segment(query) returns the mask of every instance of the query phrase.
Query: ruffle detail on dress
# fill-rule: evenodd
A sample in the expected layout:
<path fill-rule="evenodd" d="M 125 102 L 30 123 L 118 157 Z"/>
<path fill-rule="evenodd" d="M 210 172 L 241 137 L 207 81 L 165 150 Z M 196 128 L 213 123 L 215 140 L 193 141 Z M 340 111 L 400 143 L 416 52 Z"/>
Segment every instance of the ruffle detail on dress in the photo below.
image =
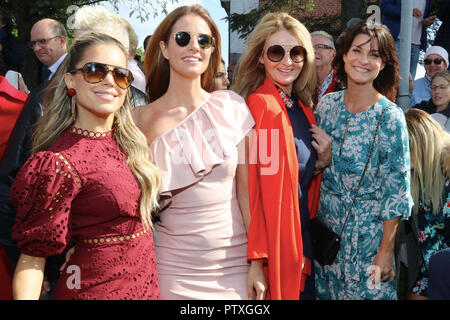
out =
<path fill-rule="evenodd" d="M 230 155 L 230 148 L 234 148 L 253 125 L 254 122 L 242 97 L 233 92 L 224 90 L 214 92 L 198 107 L 175 127 L 154 139 L 150 145 L 150 151 L 156 166 L 160 168 L 162 173 L 161 196 L 170 196 L 170 191 L 184 188 L 195 183 L 212 171 L 213 167 L 226 161 Z"/>

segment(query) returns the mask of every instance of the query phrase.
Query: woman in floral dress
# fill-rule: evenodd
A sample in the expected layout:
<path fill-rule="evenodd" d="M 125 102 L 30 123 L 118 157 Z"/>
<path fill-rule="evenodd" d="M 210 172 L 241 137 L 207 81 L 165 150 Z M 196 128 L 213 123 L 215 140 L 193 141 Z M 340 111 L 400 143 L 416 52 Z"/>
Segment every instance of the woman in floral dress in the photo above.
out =
<path fill-rule="evenodd" d="M 341 244 L 337 257 L 332 265 L 322 266 L 315 262 L 316 280 L 316 294 L 319 299 L 397 299 L 394 279 L 395 275 L 393 259 L 394 239 L 400 217 L 408 217 L 412 203 L 409 187 L 410 160 L 407 128 L 402 110 L 386 98 L 398 81 L 398 59 L 394 46 L 394 42 L 387 28 L 383 26 L 369 26 L 362 21 L 346 31 L 345 37 L 334 62 L 339 78 L 346 86 L 346 90 L 325 95 L 318 104 L 315 112 L 319 127 L 324 128 L 332 139 L 332 162 L 324 171 L 318 215 L 318 219 L 335 232 L 339 232 L 365 166 L 379 117 L 385 109 L 389 108 L 383 114 L 368 167 L 342 235 Z"/>
<path fill-rule="evenodd" d="M 406 242 L 407 249 L 408 281 L 408 299 L 413 300 L 429 299 L 428 283 L 429 261 L 433 254 L 450 246 L 450 137 L 432 117 L 424 111 L 416 109 L 411 109 L 406 112 L 405 116 L 408 128 L 412 162 L 411 187 L 412 195 L 415 203 L 410 221 L 405 222 L 405 238 L 401 238 L 402 242 Z"/>

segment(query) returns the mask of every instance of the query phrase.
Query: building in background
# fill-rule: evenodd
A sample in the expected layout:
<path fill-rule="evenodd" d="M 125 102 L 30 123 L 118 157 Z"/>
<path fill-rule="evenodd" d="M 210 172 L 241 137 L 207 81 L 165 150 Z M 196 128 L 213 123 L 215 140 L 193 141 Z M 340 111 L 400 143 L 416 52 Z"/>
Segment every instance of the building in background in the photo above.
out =
<path fill-rule="evenodd" d="M 221 3 L 222 6 L 226 11 L 229 16 L 234 13 L 244 14 L 249 12 L 254 9 L 257 9 L 259 5 L 259 0 L 222 0 Z M 239 34 L 235 31 L 231 31 L 229 28 L 229 45 L 228 60 L 229 66 L 235 65 L 239 59 L 245 48 L 245 40 L 239 38 Z"/>
<path fill-rule="evenodd" d="M 321 21 L 323 25 L 327 25 L 329 27 L 326 31 L 334 35 L 340 29 L 341 7 L 341 0 L 314 0 L 314 10 L 306 12 L 293 11 L 290 14 L 297 18 L 302 22 L 305 19 Z M 221 0 L 221 4 L 229 16 L 234 13 L 244 14 L 250 12 L 251 10 L 259 8 L 264 1 L 254 0 Z M 245 39 L 239 38 L 239 34 L 237 32 L 229 30 L 229 47 L 228 58 L 229 66 L 233 66 L 239 59 L 245 48 Z M 329 19 L 333 20 L 330 27 Z M 323 17 L 328 17 L 328 21 L 326 18 Z"/>

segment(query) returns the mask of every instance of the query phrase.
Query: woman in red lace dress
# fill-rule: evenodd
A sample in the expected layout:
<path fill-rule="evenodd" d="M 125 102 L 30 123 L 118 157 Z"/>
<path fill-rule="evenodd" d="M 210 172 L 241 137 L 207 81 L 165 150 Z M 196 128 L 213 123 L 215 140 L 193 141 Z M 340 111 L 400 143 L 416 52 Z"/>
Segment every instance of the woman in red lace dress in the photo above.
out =
<path fill-rule="evenodd" d="M 44 103 L 44 114 L 38 123 L 33 142 L 33 154 L 18 174 L 11 191 L 11 197 L 17 209 L 17 220 L 12 234 L 22 252 L 13 278 L 13 293 L 15 299 L 38 299 L 40 294 L 46 257 L 61 253 L 70 243 L 76 243 L 76 250 L 62 271 L 54 295 L 54 299 L 159 299 L 159 288 L 151 227 L 151 214 L 156 205 L 159 182 L 159 173 L 148 159 L 148 149 L 145 138 L 135 126 L 132 120 L 127 90 L 133 79 L 131 72 L 126 69 L 126 54 L 121 44 L 109 36 L 90 33 L 77 40 L 50 84 Z"/>

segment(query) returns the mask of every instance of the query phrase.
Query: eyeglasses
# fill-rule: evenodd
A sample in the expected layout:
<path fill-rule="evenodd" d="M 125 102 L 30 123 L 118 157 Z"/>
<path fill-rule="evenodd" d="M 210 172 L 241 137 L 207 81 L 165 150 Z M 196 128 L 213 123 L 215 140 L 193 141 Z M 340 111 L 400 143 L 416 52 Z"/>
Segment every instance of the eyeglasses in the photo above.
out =
<path fill-rule="evenodd" d="M 441 90 L 445 90 L 449 88 L 449 85 L 442 85 L 438 86 L 430 86 L 430 89 L 433 91 L 437 90 L 439 88 Z"/>
<path fill-rule="evenodd" d="M 281 61 L 284 57 L 286 52 L 282 45 L 271 45 L 267 50 L 266 54 L 268 59 L 273 62 L 277 62 Z M 306 59 L 307 52 L 306 51 L 302 46 L 296 45 L 298 46 L 293 46 L 289 51 L 290 59 L 295 63 L 300 63 Z"/>
<path fill-rule="evenodd" d="M 425 59 L 424 61 L 425 65 L 430 65 L 433 61 L 435 65 L 438 65 L 442 63 L 443 59 L 439 58 L 434 58 L 436 59 L 431 60 L 433 59 Z"/>
<path fill-rule="evenodd" d="M 332 47 L 324 44 L 318 44 L 314 46 L 313 45 L 314 50 L 336 50 Z"/>
<path fill-rule="evenodd" d="M 113 66 L 110 66 L 114 69 L 110 69 L 108 65 L 106 64 L 94 62 L 87 63 L 81 68 L 70 71 L 72 74 L 80 71 L 83 75 L 84 80 L 89 83 L 93 84 L 98 83 L 104 80 L 107 76 L 110 71 L 112 72 L 115 83 L 122 89 L 126 89 L 130 86 L 134 79 L 131 71 L 125 68 Z"/>
<path fill-rule="evenodd" d="M 40 39 L 35 41 L 31 41 L 27 42 L 27 45 L 32 49 L 34 49 L 34 47 L 37 43 L 38 44 L 42 47 L 46 46 L 50 40 L 60 37 L 62 35 L 58 35 L 51 38 L 45 39 Z"/>
<path fill-rule="evenodd" d="M 184 47 L 188 45 L 189 44 L 192 37 L 196 37 L 199 46 L 204 49 L 208 49 L 209 48 L 215 44 L 215 39 L 211 36 L 207 34 L 200 34 L 196 36 L 191 34 L 190 32 L 181 31 L 179 32 L 174 33 L 174 38 L 176 42 L 180 47 Z"/>

